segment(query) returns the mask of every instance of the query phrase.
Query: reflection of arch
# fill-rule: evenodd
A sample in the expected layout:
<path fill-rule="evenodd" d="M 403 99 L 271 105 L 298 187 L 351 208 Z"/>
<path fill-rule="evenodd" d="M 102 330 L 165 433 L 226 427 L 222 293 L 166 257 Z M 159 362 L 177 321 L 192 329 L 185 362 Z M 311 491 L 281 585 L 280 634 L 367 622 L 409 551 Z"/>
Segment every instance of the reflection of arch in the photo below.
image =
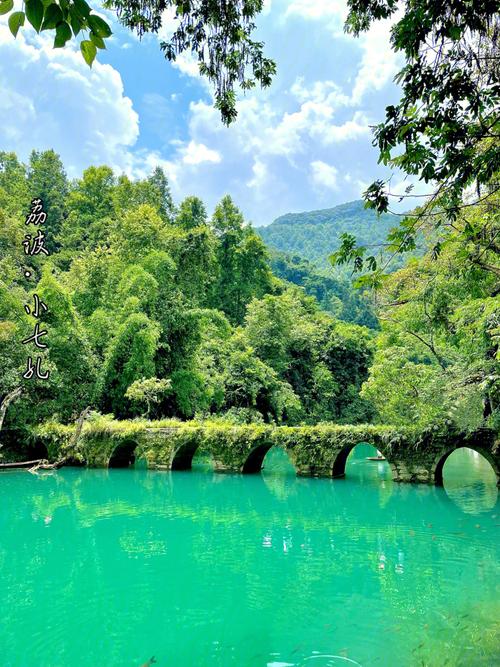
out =
<path fill-rule="evenodd" d="M 447 459 L 451 454 L 459 449 L 464 449 L 462 448 L 470 449 L 478 453 L 487 460 L 495 472 L 497 479 L 497 485 L 500 485 L 500 469 L 491 453 L 483 448 L 466 445 L 462 445 L 462 446 L 450 448 L 446 453 L 440 454 L 434 462 L 433 471 L 433 477 L 436 485 L 443 486 L 443 469 Z"/>
<path fill-rule="evenodd" d="M 193 440 L 180 446 L 174 453 L 171 462 L 171 470 L 190 470 L 192 467 L 192 461 L 197 449 L 198 449 L 199 443 L 197 440 Z"/>
<path fill-rule="evenodd" d="M 109 468 L 124 468 L 133 465 L 135 461 L 135 451 L 138 445 L 133 441 L 125 441 L 116 446 L 111 455 L 108 465 Z"/>
<path fill-rule="evenodd" d="M 242 468 L 242 473 L 258 473 L 262 468 L 264 458 L 271 447 L 272 443 L 267 442 L 256 446 L 256 447 L 251 450 Z"/>

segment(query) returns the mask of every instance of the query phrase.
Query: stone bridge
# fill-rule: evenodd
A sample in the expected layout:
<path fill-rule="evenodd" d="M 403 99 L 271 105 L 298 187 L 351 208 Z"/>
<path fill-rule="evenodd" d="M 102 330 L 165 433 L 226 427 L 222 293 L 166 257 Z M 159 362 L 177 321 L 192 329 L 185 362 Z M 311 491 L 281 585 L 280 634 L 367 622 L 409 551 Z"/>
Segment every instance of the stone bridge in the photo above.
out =
<path fill-rule="evenodd" d="M 347 458 L 356 444 L 365 443 L 373 445 L 384 455 L 391 469 L 394 482 L 442 484 L 444 463 L 450 454 L 458 448 L 467 447 L 479 452 L 491 465 L 497 476 L 497 482 L 500 486 L 500 440 L 497 434 L 486 428 L 467 434 L 437 428 L 418 433 L 410 429 L 368 425 L 353 426 L 325 425 L 298 427 L 275 427 L 264 425 L 221 426 L 217 425 L 180 425 L 165 427 L 156 427 L 152 424 L 128 422 L 131 428 L 123 428 L 124 422 L 110 422 L 107 429 L 93 429 L 91 424 L 86 424 L 76 452 L 66 452 L 73 461 L 78 460 L 91 467 L 124 467 L 139 459 L 145 459 L 149 469 L 166 470 L 190 470 L 194 455 L 199 448 L 211 455 L 215 472 L 256 473 L 261 470 L 264 458 L 271 447 L 279 447 L 286 452 L 298 475 L 320 477 L 344 477 Z M 63 439 L 53 434 L 46 445 L 53 459 L 65 451 Z"/>

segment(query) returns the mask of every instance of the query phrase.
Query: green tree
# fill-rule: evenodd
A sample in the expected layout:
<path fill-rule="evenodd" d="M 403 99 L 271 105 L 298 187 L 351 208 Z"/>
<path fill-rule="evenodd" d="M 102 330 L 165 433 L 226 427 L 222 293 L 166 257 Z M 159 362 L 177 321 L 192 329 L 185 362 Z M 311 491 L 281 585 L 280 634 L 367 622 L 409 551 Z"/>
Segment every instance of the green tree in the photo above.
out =
<path fill-rule="evenodd" d="M 51 397 L 47 402 L 47 411 L 51 411 L 64 421 L 70 420 L 91 403 L 94 395 L 97 375 L 96 362 L 81 321 L 73 305 L 70 293 L 57 279 L 51 271 L 50 265 L 46 267 L 36 289 L 38 296 L 46 305 L 48 310 L 40 314 L 40 329 L 47 329 L 47 360 L 54 366 L 50 376 Z"/>
<path fill-rule="evenodd" d="M 261 300 L 253 300 L 248 308 L 243 334 L 257 356 L 274 370 L 282 381 L 287 383 L 299 398 L 303 409 L 302 418 L 308 421 L 346 421 L 348 415 L 350 421 L 365 421 L 371 417 L 370 408 L 359 396 L 361 385 L 367 377 L 371 356 L 370 334 L 365 328 L 340 322 L 319 311 L 316 302 L 294 288 L 278 296 L 268 295 Z"/>
<path fill-rule="evenodd" d="M 70 261 L 72 254 L 76 251 L 93 249 L 107 242 L 111 221 L 114 215 L 113 195 L 115 184 L 115 178 L 111 168 L 104 166 L 99 167 L 90 167 L 84 171 L 82 179 L 76 181 L 71 187 L 66 202 L 68 214 L 61 227 L 61 231 L 57 242 L 61 249 L 61 259 L 66 258 Z"/>
<path fill-rule="evenodd" d="M 147 378 L 142 378 L 133 382 L 128 388 L 125 394 L 125 397 L 137 403 L 146 405 L 146 410 L 142 416 L 146 418 L 150 416 L 152 405 L 160 403 L 162 395 L 168 392 L 171 387 L 171 383 L 169 379 Z"/>
<path fill-rule="evenodd" d="M 44 232 L 46 236 L 46 247 L 53 253 L 57 247 L 56 240 L 59 236 L 62 225 L 66 215 L 66 200 L 69 188 L 66 174 L 59 156 L 52 150 L 45 151 L 32 151 L 27 172 L 27 183 L 31 199 L 38 198 L 42 199 L 47 216 L 47 220 L 44 224 Z"/>
<path fill-rule="evenodd" d="M 147 180 L 148 182 L 153 188 L 156 194 L 160 215 L 165 222 L 173 222 L 176 214 L 176 209 L 173 200 L 168 180 L 162 168 L 157 166 L 150 175 Z"/>
<path fill-rule="evenodd" d="M 99 382 L 98 392 L 99 404 L 104 412 L 112 412 L 116 417 L 121 418 L 127 417 L 130 412 L 130 404 L 125 395 L 128 388 L 133 382 L 142 378 L 155 377 L 155 355 L 157 348 L 159 336 L 158 325 L 142 313 L 132 313 L 120 326 L 109 346 Z"/>
<path fill-rule="evenodd" d="M 185 303 L 189 306 L 195 307 L 207 305 L 218 270 L 216 254 L 216 241 L 212 232 L 205 224 L 183 230 L 174 228 L 168 240 L 167 246 L 176 264 L 176 270 L 175 281 Z"/>
<path fill-rule="evenodd" d="M 0 151 L 0 198 L 1 210 L 12 215 L 20 216 L 28 214 L 29 194 L 27 180 L 26 166 L 20 163 L 15 153 L 11 152 Z"/>
<path fill-rule="evenodd" d="M 206 208 L 201 199 L 195 196 L 189 196 L 181 202 L 175 220 L 175 224 L 185 230 L 189 230 L 206 224 L 207 220 Z"/>
<path fill-rule="evenodd" d="M 145 204 L 152 206 L 160 216 L 164 222 L 172 222 L 175 210 L 167 178 L 163 171 L 160 167 L 156 167 L 147 179 L 141 180 L 131 181 L 126 175 L 122 175 L 117 179 L 117 183 L 113 193 L 114 207 L 117 215 L 121 215 L 128 210 L 133 209 L 140 205 Z"/>
<path fill-rule="evenodd" d="M 243 321 L 247 304 L 255 297 L 259 298 L 271 290 L 272 281 L 267 250 L 261 240 L 250 227 L 245 227 L 243 215 L 227 194 L 216 207 L 211 222 L 211 226 L 217 238 L 217 258 L 220 266 L 218 280 L 215 286 L 214 303 L 225 312 L 231 322 L 239 324 Z"/>
<path fill-rule="evenodd" d="M 236 336 L 233 349 L 229 356 L 225 373 L 225 400 L 224 404 L 226 408 L 249 409 L 261 414 L 265 421 L 273 421 L 280 422 L 294 419 L 301 411 L 300 401 L 289 385 L 281 380 L 275 370 L 259 359 L 252 348 L 244 345 L 243 341 Z"/>
<path fill-rule="evenodd" d="M 162 249 L 165 245 L 165 226 L 158 212 L 150 204 L 141 204 L 125 213 L 114 221 L 110 238 L 110 243 L 116 253 L 123 262 L 128 263 L 134 262 L 155 250 Z"/>
<path fill-rule="evenodd" d="M 500 311 L 499 285 L 495 273 L 480 265 L 461 261 L 463 254 L 469 252 L 458 233 L 435 259 L 430 253 L 420 260 L 415 260 L 386 280 L 378 295 L 382 331 L 370 376 L 363 388 L 363 395 L 373 401 L 381 417 L 399 423 L 429 424 L 436 420 L 452 420 L 462 428 L 472 430 L 481 424 L 498 421 L 500 397 L 499 335 Z M 488 265 L 495 253 L 493 249 L 482 254 L 481 261 Z"/>

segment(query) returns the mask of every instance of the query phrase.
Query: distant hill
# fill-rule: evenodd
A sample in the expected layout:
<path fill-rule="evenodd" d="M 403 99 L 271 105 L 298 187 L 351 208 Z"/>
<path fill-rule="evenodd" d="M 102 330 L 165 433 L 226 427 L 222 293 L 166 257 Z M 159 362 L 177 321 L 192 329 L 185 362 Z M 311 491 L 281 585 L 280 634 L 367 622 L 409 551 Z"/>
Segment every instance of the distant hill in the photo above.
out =
<path fill-rule="evenodd" d="M 375 244 L 384 240 L 389 229 L 397 225 L 399 221 L 395 215 L 387 214 L 378 217 L 373 210 L 365 209 L 363 201 L 359 200 L 340 205 L 333 208 L 299 213 L 290 213 L 279 217 L 266 227 L 255 228 L 268 246 L 282 252 L 299 255 L 324 268 L 329 267 L 328 257 L 340 246 L 340 235 L 345 232 L 354 234 L 361 245 Z"/>

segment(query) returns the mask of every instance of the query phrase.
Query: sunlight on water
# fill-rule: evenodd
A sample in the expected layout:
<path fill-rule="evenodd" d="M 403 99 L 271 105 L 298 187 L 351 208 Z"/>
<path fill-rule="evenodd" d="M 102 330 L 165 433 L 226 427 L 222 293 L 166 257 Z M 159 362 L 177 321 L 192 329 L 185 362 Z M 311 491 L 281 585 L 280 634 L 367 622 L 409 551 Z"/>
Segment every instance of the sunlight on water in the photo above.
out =
<path fill-rule="evenodd" d="M 154 654 L 158 667 L 305 667 L 370 666 L 391 667 L 500 665 L 499 542 L 500 509 L 493 471 L 467 449 L 456 452 L 444 466 L 445 488 L 393 484 L 386 463 L 366 460 L 375 450 L 366 445 L 356 447 L 348 461 L 345 480 L 297 479 L 285 452 L 272 449 L 265 458 L 262 475 L 215 475 L 206 456 L 197 457 L 194 471 L 174 473 L 137 470 L 66 469 L 37 477 L 24 472 L 2 474 L 0 516 L 1 615 L 0 658 L 1 667 L 140 667 Z"/>

